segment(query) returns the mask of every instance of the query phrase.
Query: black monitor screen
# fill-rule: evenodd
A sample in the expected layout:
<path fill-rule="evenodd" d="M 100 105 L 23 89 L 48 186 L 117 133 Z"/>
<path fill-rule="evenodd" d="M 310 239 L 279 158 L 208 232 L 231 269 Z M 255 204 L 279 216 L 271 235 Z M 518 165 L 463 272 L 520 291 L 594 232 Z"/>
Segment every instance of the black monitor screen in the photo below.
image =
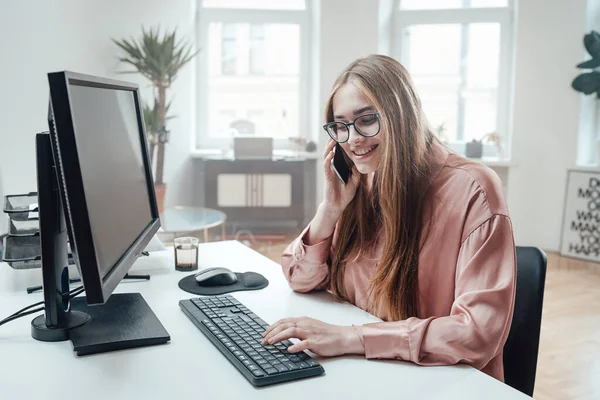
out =
<path fill-rule="evenodd" d="M 100 275 L 101 279 L 105 278 L 119 259 L 131 246 L 152 221 L 152 215 L 140 140 L 140 128 L 138 124 L 133 91 L 117 90 L 75 85 L 70 85 L 69 92 L 72 115 L 85 196 Z"/>

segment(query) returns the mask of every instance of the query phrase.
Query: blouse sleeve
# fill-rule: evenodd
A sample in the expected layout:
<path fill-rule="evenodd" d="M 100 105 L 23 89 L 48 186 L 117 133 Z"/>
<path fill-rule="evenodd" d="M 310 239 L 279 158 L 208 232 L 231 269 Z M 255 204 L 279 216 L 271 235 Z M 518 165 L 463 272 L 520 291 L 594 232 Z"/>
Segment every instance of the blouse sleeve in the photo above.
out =
<path fill-rule="evenodd" d="M 320 242 L 313 245 L 309 245 L 305 244 L 305 239 L 310 228 L 310 224 L 304 230 L 294 241 L 289 244 L 283 253 L 282 260 L 282 266 L 284 274 L 289 283 L 290 287 L 295 291 L 302 292 L 308 292 L 312 290 L 324 289 L 329 283 L 329 269 L 328 260 L 333 239 L 334 234 Z"/>

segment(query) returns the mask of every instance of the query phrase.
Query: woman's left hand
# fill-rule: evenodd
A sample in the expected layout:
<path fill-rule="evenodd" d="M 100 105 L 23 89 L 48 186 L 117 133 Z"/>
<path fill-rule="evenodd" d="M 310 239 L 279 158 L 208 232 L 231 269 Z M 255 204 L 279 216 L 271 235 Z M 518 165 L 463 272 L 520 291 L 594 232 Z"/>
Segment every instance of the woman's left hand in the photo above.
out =
<path fill-rule="evenodd" d="M 308 350 L 318 355 L 325 356 L 336 356 L 349 353 L 356 354 L 364 354 L 364 349 L 356 331 L 351 327 L 340 326 L 328 324 L 308 317 L 302 317 L 298 318 L 290 318 L 279 320 L 268 328 L 263 335 L 263 344 L 274 344 L 292 338 L 300 339 L 302 341 L 289 347 L 288 352 L 293 353 Z"/>

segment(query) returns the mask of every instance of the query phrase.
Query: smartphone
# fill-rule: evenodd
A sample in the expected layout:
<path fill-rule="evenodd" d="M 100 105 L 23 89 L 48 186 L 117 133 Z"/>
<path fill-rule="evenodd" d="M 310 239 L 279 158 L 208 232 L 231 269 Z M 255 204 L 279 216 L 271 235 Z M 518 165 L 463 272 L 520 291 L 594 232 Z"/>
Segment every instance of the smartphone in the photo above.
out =
<path fill-rule="evenodd" d="M 334 171 L 343 184 L 347 184 L 350 174 L 351 176 L 351 171 L 349 166 L 345 159 L 344 152 L 340 145 L 336 144 L 334 148 L 334 157 L 331 161 L 331 164 Z"/>

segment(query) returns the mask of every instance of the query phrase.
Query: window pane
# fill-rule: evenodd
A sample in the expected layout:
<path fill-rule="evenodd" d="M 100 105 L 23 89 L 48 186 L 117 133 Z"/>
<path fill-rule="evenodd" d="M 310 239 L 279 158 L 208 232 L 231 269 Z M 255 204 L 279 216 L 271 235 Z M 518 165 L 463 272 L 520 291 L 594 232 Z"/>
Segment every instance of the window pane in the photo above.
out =
<path fill-rule="evenodd" d="M 258 9 L 269 9 L 292 10 L 302 10 L 306 8 L 305 0 L 203 0 L 202 3 L 203 7 L 212 8 L 235 8 Z"/>
<path fill-rule="evenodd" d="M 292 136 L 298 136 L 299 114 L 300 31 L 299 24 L 233 24 L 211 23 L 209 27 L 208 50 L 208 89 L 207 98 L 209 135 L 213 137 L 230 137 L 234 132 L 248 134 L 286 138 Z M 235 44 L 232 48 L 233 54 L 227 53 L 224 44 L 230 32 L 236 32 L 232 37 Z"/>
<path fill-rule="evenodd" d="M 469 24 L 468 50 L 466 60 L 466 83 L 463 92 L 465 103 L 464 126 L 464 140 L 479 139 L 485 134 L 496 130 L 497 115 L 497 96 L 500 38 L 500 26 L 496 23 Z"/>
<path fill-rule="evenodd" d="M 407 50 L 406 67 L 411 74 L 422 102 L 426 114 L 433 129 L 443 126 L 449 139 L 457 139 L 458 115 L 458 104 L 460 84 L 460 75 L 461 27 L 457 24 L 446 24 L 444 25 L 416 25 L 408 27 L 405 31 L 406 39 L 403 48 Z"/>
<path fill-rule="evenodd" d="M 237 41 L 237 25 L 233 24 L 224 24 L 222 30 L 222 49 L 221 70 L 223 74 L 231 75 L 235 74 L 236 66 L 236 59 L 237 51 L 236 47 Z"/>
<path fill-rule="evenodd" d="M 443 9 L 470 8 L 487 7 L 504 7 L 508 6 L 508 0 L 400 0 L 400 8 L 408 10 L 420 10 Z"/>
<path fill-rule="evenodd" d="M 497 121 L 497 100 L 498 72 L 500 41 L 500 27 L 498 23 L 414 25 L 405 28 L 403 46 L 404 62 L 413 79 L 423 104 L 424 111 L 434 132 L 442 129 L 446 140 L 464 140 L 479 139 L 485 134 L 495 130 Z"/>
<path fill-rule="evenodd" d="M 255 74 L 260 74 L 264 73 L 265 67 L 265 35 L 264 28 L 265 28 L 263 24 L 255 24 L 251 25 L 250 62 L 250 73 Z"/>

